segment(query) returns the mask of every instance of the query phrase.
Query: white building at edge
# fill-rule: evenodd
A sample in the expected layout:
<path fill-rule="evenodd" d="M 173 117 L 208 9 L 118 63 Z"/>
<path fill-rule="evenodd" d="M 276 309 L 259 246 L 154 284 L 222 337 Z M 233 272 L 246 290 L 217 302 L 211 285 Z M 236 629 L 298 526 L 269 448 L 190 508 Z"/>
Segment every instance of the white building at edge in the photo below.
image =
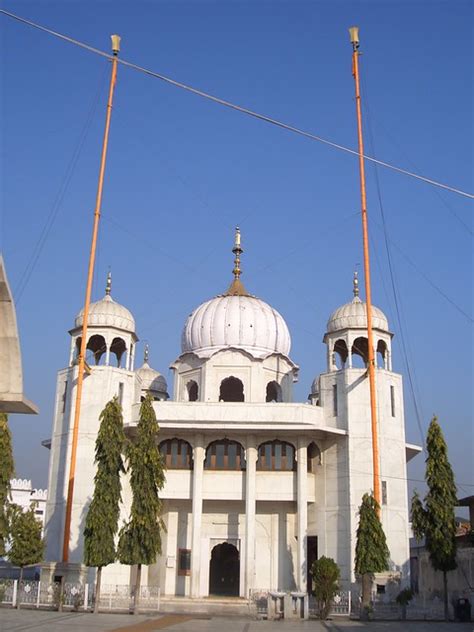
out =
<path fill-rule="evenodd" d="M 17 479 L 15 478 L 10 480 L 10 502 L 21 507 L 23 511 L 28 511 L 34 504 L 34 510 L 37 520 L 39 520 L 44 527 L 47 498 L 47 490 L 45 489 L 33 488 L 31 479 Z"/>
<path fill-rule="evenodd" d="M 71 528 L 69 565 L 60 565 L 62 549 L 77 374 L 76 358 L 80 344 L 82 312 L 77 315 L 71 334 L 69 365 L 58 373 L 49 473 L 46 531 L 47 546 L 43 578 L 66 574 L 72 580 L 94 572 L 82 566 L 84 523 L 93 492 L 95 443 L 101 409 L 116 394 L 122 403 L 126 432 L 133 438 L 142 397 L 150 391 L 161 430 L 156 440 L 167 464 L 163 517 L 168 530 L 163 535 L 163 551 L 156 563 L 143 569 L 142 583 L 160 586 L 162 595 L 200 597 L 211 595 L 247 596 L 252 588 L 307 590 L 311 562 L 323 555 L 334 558 L 341 569 L 342 586 L 348 589 L 353 582 L 358 507 L 364 493 L 372 489 L 372 449 L 369 386 L 365 368 L 354 368 L 367 362 L 366 304 L 360 300 L 357 277 L 354 281 L 353 299 L 331 313 L 323 340 L 326 346 L 327 370 L 313 380 L 308 403 L 293 402 L 292 391 L 299 369 L 290 356 L 290 333 L 283 317 L 263 300 L 248 293 L 240 280 L 240 233 L 236 231 L 234 279 L 228 290 L 195 308 L 184 324 L 180 354 L 171 366 L 174 373 L 173 397 L 169 399 L 165 377 L 148 365 L 148 352 L 143 365 L 135 370 L 136 329 L 132 312 L 113 300 L 109 278 L 104 298 L 91 305 L 87 348 L 96 364 L 84 380 Z M 420 449 L 405 443 L 402 375 L 392 371 L 391 334 L 384 312 L 373 306 L 380 463 L 383 502 L 381 516 L 391 555 L 391 573 L 406 581 L 409 570 L 409 545 L 406 464 Z M 104 584 L 128 584 L 132 575 L 130 567 L 114 564 L 103 569 Z M 124 477 L 122 518 L 127 519 L 131 501 L 130 488 Z"/>

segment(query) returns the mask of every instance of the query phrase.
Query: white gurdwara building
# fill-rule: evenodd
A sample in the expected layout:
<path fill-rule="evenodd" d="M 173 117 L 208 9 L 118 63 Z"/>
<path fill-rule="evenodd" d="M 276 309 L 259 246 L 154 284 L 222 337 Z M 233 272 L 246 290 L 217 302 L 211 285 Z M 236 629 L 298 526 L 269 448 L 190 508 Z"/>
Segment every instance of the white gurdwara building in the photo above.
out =
<path fill-rule="evenodd" d="M 271 306 L 246 291 L 240 280 L 240 233 L 236 231 L 234 279 L 228 290 L 197 307 L 185 322 L 179 356 L 171 366 L 174 374 L 173 397 L 169 399 L 165 377 L 148 365 L 148 352 L 142 367 L 134 369 L 137 338 L 134 319 L 130 311 L 112 299 L 109 280 L 105 297 L 91 305 L 87 348 L 96 361 L 83 387 L 71 529 L 69 564 L 62 567 L 61 560 L 75 400 L 75 388 L 83 312 L 79 312 L 72 329 L 69 366 L 59 371 L 51 448 L 46 523 L 47 549 L 43 573 L 50 577 L 66 573 L 70 579 L 92 572 L 82 566 L 84 523 L 94 487 L 94 454 L 100 411 L 117 394 L 122 404 L 126 433 L 133 438 L 142 398 L 151 392 L 160 429 L 157 443 L 167 465 L 163 518 L 168 529 L 163 535 L 163 551 L 155 564 L 143 569 L 142 583 L 160 586 L 162 595 L 200 597 L 211 595 L 247 596 L 252 589 L 307 590 L 311 563 L 322 555 L 334 558 L 340 567 L 343 586 L 348 589 L 353 582 L 358 507 L 364 493 L 372 489 L 372 446 L 367 357 L 366 304 L 360 300 L 356 276 L 353 299 L 331 314 L 323 340 L 327 348 L 327 370 L 313 381 L 308 403 L 293 402 L 292 391 L 299 369 L 290 356 L 290 335 L 283 317 Z M 406 462 L 420 450 L 405 443 L 402 376 L 392 371 L 390 330 L 384 313 L 373 306 L 382 505 L 381 516 L 391 555 L 391 572 L 407 579 L 409 562 Z M 103 569 L 103 583 L 129 584 L 131 567 L 114 564 Z M 126 521 L 131 503 L 129 484 L 124 476 L 122 516 Z"/>

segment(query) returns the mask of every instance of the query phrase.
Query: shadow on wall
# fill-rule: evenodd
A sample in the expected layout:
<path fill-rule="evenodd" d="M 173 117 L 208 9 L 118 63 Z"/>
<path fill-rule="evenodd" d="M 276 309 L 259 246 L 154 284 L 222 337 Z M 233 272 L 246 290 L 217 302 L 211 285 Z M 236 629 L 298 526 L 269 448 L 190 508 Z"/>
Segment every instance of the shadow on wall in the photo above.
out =
<path fill-rule="evenodd" d="M 278 582 L 278 589 L 287 590 L 296 590 L 295 570 L 295 566 L 293 558 L 293 552 L 288 544 L 288 512 L 285 510 L 279 512 L 278 517 L 278 531 L 279 553 Z"/>

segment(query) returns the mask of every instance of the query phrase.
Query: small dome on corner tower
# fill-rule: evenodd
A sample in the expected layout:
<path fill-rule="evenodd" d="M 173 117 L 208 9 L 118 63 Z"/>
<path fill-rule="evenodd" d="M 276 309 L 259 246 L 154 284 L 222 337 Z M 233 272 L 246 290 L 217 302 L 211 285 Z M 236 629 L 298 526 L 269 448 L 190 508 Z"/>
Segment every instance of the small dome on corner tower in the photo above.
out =
<path fill-rule="evenodd" d="M 354 299 L 336 309 L 331 315 L 327 323 L 327 334 L 346 329 L 367 329 L 367 312 L 366 303 L 359 298 L 359 292 L 357 271 L 354 273 L 353 288 Z M 383 312 L 377 307 L 372 304 L 372 328 L 384 331 L 389 332 L 389 327 L 387 318 Z"/>
<path fill-rule="evenodd" d="M 88 319 L 88 326 L 112 327 L 123 330 L 128 332 L 135 333 L 135 321 L 133 316 L 127 308 L 113 300 L 111 296 L 111 273 L 109 272 L 107 276 L 106 292 L 104 297 L 98 301 L 90 304 Z M 83 315 L 84 309 L 82 308 L 77 315 L 75 319 L 75 329 L 83 326 Z"/>

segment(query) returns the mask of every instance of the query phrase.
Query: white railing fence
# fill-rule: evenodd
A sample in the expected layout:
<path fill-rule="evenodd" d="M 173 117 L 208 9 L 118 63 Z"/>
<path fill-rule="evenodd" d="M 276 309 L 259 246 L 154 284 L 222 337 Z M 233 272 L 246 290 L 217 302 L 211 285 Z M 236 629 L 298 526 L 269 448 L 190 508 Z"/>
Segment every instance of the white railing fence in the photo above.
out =
<path fill-rule="evenodd" d="M 269 616 L 268 607 L 268 599 L 272 592 L 267 589 L 254 589 L 250 591 L 249 600 L 249 607 L 252 615 L 258 618 L 266 618 Z M 334 598 L 330 613 L 330 616 L 350 616 L 351 612 L 351 591 L 339 591 Z M 317 602 L 314 596 L 309 596 L 309 616 L 316 619 L 318 616 Z M 286 591 L 280 591 L 282 595 Z M 283 617 L 286 615 L 283 611 Z"/>
<path fill-rule="evenodd" d="M 50 609 L 58 609 L 63 607 L 69 610 L 91 610 L 94 606 L 94 594 L 95 588 L 94 584 L 65 582 L 61 592 L 61 584 L 57 582 L 49 582 L 23 580 L 0 579 L 0 605 L 18 606 L 22 607 Z M 99 609 L 103 611 L 128 611 L 133 607 L 134 599 L 134 589 L 127 585 L 102 585 L 101 590 Z M 141 610 L 156 612 L 160 610 L 160 588 L 155 586 L 141 586 L 139 604 Z"/>

